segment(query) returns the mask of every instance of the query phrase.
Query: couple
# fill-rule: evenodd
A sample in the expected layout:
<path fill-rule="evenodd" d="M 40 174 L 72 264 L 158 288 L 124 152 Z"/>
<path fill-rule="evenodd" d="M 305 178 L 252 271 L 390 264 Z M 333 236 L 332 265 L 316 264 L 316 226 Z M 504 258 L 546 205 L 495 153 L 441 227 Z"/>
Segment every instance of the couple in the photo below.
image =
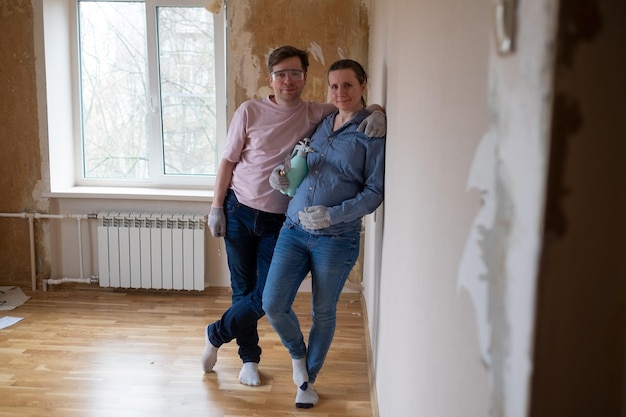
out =
<path fill-rule="evenodd" d="M 328 70 L 328 86 L 331 103 L 304 102 L 301 98 L 307 79 L 308 57 L 306 52 L 291 46 L 281 46 L 269 54 L 268 65 L 273 96 L 245 101 L 235 112 L 229 128 L 227 145 L 218 168 L 213 202 L 209 218 L 209 227 L 214 237 L 224 237 L 231 277 L 232 305 L 219 320 L 208 325 L 205 332 L 206 346 L 202 359 L 203 371 L 210 372 L 216 363 L 218 348 L 236 338 L 243 365 L 238 378 L 243 385 L 260 386 L 258 367 L 261 353 L 256 321 L 265 314 L 292 356 L 293 380 L 297 387 L 296 407 L 310 408 L 319 401 L 313 385 L 334 337 L 338 297 L 359 253 L 361 218 L 376 209 L 383 200 L 384 155 L 386 122 L 380 106 L 365 107 L 366 74 L 360 64 L 351 60 L 338 60 Z M 283 163 L 297 142 L 304 138 L 311 138 L 311 147 L 316 151 L 307 155 L 308 173 L 293 199 L 277 191 L 289 187 L 287 177 L 280 175 Z M 291 307 L 300 284 L 310 270 L 312 274 L 313 323 L 307 347 L 297 318 Z"/>

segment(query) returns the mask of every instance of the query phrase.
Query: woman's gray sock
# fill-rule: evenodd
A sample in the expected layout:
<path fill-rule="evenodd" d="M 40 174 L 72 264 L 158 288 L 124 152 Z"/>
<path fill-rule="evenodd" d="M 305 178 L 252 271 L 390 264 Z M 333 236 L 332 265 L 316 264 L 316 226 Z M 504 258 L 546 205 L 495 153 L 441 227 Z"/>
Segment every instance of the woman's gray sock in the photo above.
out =
<path fill-rule="evenodd" d="M 296 407 L 305 409 L 310 408 L 316 405 L 319 399 L 318 395 L 315 391 L 312 383 L 305 382 L 298 388 L 295 403 Z"/>
<path fill-rule="evenodd" d="M 306 358 L 299 359 L 292 359 L 293 375 L 293 381 L 299 388 L 303 383 L 308 382 L 309 378 L 306 363 Z"/>

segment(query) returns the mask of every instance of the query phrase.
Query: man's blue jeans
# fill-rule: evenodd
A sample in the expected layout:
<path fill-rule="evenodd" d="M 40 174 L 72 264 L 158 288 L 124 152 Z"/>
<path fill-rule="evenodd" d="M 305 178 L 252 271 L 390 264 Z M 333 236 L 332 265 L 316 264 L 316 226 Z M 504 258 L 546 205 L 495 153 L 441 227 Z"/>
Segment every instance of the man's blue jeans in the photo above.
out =
<path fill-rule="evenodd" d="M 257 328 L 257 322 L 264 314 L 262 306 L 262 296 L 270 263 L 278 235 L 285 218 L 284 214 L 276 214 L 264 212 L 239 204 L 233 190 L 229 190 L 224 202 L 224 210 L 226 221 L 225 243 L 231 279 L 232 297 L 232 306 L 222 315 L 221 319 L 208 326 L 208 339 L 216 348 L 236 338 L 239 348 L 239 355 L 243 362 L 259 362 L 261 353 Z"/>
<path fill-rule="evenodd" d="M 336 324 L 336 308 L 339 297 L 348 276 L 358 257 L 361 231 L 357 230 L 339 235 L 314 235 L 288 222 L 282 228 L 276 245 L 263 296 L 263 305 L 268 318 L 293 359 L 306 358 L 309 382 L 313 383 L 322 367 L 334 335 Z M 310 330 L 307 350 L 298 319 L 292 307 L 298 288 L 310 270 L 312 277 L 312 326 Z"/>

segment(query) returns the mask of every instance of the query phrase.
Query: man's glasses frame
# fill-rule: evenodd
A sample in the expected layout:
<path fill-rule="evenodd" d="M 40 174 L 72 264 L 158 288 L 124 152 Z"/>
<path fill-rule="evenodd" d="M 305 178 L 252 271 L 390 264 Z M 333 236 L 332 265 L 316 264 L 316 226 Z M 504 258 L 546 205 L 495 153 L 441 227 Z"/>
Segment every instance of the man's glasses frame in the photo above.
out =
<path fill-rule="evenodd" d="M 284 81 L 288 78 L 293 81 L 300 81 L 304 80 L 306 72 L 302 70 L 290 69 L 286 69 L 284 70 L 274 71 L 270 73 L 272 81 Z"/>

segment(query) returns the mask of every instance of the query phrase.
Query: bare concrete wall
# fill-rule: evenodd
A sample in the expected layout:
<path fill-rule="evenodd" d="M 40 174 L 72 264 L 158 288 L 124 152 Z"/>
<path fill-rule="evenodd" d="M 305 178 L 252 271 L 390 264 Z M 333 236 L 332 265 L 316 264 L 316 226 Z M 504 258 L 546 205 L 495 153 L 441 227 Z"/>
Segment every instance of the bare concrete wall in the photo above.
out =
<path fill-rule="evenodd" d="M 37 109 L 35 63 L 33 37 L 33 12 L 30 0 L 3 0 L 0 4 L 0 197 L 0 212 L 7 213 L 38 210 L 41 203 L 38 196 L 42 174 Z M 27 220 L 0 218 L 0 283 L 30 283 L 30 266 L 28 225 Z M 48 263 L 43 257 L 37 260 L 39 270 L 46 270 Z M 35 232 L 39 243 L 42 234 L 41 225 L 36 224 Z M 42 249 L 41 244 L 37 243 L 38 250 Z"/>

